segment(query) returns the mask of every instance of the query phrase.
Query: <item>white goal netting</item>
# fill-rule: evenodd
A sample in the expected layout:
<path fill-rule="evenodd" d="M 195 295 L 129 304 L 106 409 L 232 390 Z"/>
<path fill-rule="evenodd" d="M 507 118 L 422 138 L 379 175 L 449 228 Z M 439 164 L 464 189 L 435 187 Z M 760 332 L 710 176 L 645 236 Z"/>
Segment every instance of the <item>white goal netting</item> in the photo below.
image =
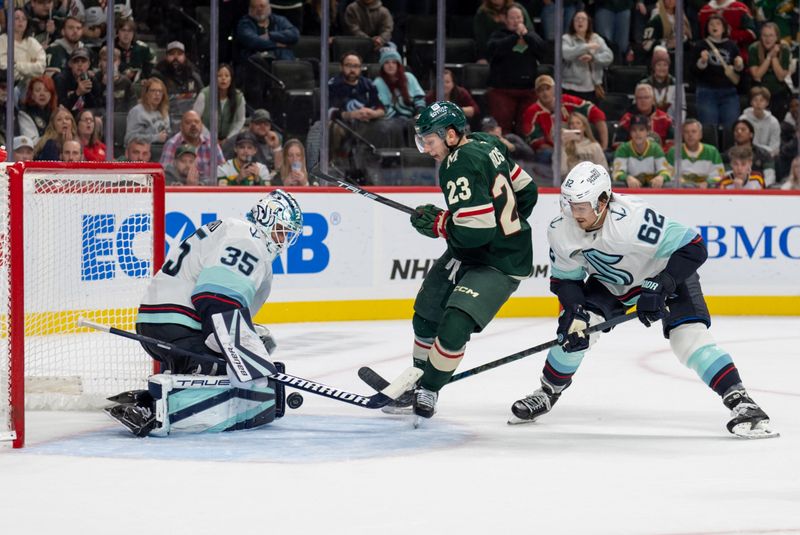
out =
<path fill-rule="evenodd" d="M 26 169 L 20 178 L 8 168 L 2 173 L 0 189 L 0 231 L 2 258 L 0 289 L 0 353 L 4 361 L 0 369 L 0 383 L 7 394 L 0 406 L 0 433 L 14 428 L 13 414 L 24 409 L 10 395 L 15 386 L 19 388 L 19 358 L 24 364 L 25 409 L 86 409 L 106 405 L 105 397 L 127 390 L 145 386 L 147 377 L 152 371 L 152 362 L 136 342 L 111 335 L 77 328 L 76 321 L 81 317 L 127 330 L 134 329 L 136 309 L 153 271 L 154 175 L 122 167 L 100 173 L 85 166 L 77 169 Z M 15 202 L 9 186 L 14 179 L 21 180 L 21 202 Z M 13 238 L 17 225 L 21 225 L 22 248 Z M 21 309 L 19 295 L 20 284 L 24 294 Z M 24 215 L 18 215 L 20 205 Z M 159 243 L 163 251 L 163 236 Z"/>

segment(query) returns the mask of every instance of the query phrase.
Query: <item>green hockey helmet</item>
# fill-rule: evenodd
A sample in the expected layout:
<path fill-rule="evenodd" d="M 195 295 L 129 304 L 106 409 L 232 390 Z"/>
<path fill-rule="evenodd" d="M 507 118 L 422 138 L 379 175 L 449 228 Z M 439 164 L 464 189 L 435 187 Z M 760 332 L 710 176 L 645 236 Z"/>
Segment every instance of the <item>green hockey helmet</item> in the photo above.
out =
<path fill-rule="evenodd" d="M 446 129 L 450 127 L 460 134 L 466 132 L 467 120 L 462 109 L 457 105 L 451 102 L 445 101 L 439 101 L 431 104 L 422 111 L 416 121 L 415 126 L 415 138 L 417 146 L 420 152 L 424 152 L 424 145 L 423 140 L 424 136 L 434 133 L 438 134 L 443 141 L 446 139 Z"/>

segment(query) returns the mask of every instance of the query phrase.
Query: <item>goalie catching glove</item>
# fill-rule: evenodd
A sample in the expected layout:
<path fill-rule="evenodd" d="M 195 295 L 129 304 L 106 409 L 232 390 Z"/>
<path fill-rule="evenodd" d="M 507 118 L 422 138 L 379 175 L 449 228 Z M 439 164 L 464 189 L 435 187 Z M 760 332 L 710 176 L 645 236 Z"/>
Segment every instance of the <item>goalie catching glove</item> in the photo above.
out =
<path fill-rule="evenodd" d="M 446 225 L 450 217 L 450 212 L 431 204 L 419 206 L 415 209 L 415 213 L 410 216 L 410 220 L 415 229 L 423 235 L 433 238 L 437 238 L 441 237 L 447 239 Z"/>

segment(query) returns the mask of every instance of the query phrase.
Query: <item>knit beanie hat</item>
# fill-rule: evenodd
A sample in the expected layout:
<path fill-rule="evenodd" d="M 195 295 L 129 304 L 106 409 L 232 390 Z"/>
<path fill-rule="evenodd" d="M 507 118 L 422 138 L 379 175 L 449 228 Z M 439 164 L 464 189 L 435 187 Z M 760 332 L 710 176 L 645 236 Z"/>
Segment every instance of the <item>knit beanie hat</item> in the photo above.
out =
<path fill-rule="evenodd" d="M 382 67 L 387 61 L 392 60 L 402 63 L 402 58 L 401 56 L 395 47 L 387 46 L 380 49 L 379 65 Z"/>

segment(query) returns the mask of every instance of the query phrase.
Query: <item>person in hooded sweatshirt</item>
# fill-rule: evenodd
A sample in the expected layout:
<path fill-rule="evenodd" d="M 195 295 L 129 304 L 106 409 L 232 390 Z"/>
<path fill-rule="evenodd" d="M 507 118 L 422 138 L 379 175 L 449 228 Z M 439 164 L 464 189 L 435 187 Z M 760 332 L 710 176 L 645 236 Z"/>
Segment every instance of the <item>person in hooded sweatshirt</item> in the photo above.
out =
<path fill-rule="evenodd" d="M 753 144 L 766 150 L 774 158 L 779 154 L 781 138 L 781 128 L 778 119 L 770 113 L 769 107 L 771 95 L 769 90 L 765 87 L 753 87 L 750 92 L 750 102 L 751 106 L 745 109 L 740 117 L 749 121 L 753 126 L 755 130 Z"/>
<path fill-rule="evenodd" d="M 381 0 L 358 0 L 347 6 L 344 15 L 344 30 L 346 35 L 370 38 L 373 42 L 373 47 L 376 52 L 391 40 L 394 25 L 394 20 L 389 10 L 383 6 Z"/>

